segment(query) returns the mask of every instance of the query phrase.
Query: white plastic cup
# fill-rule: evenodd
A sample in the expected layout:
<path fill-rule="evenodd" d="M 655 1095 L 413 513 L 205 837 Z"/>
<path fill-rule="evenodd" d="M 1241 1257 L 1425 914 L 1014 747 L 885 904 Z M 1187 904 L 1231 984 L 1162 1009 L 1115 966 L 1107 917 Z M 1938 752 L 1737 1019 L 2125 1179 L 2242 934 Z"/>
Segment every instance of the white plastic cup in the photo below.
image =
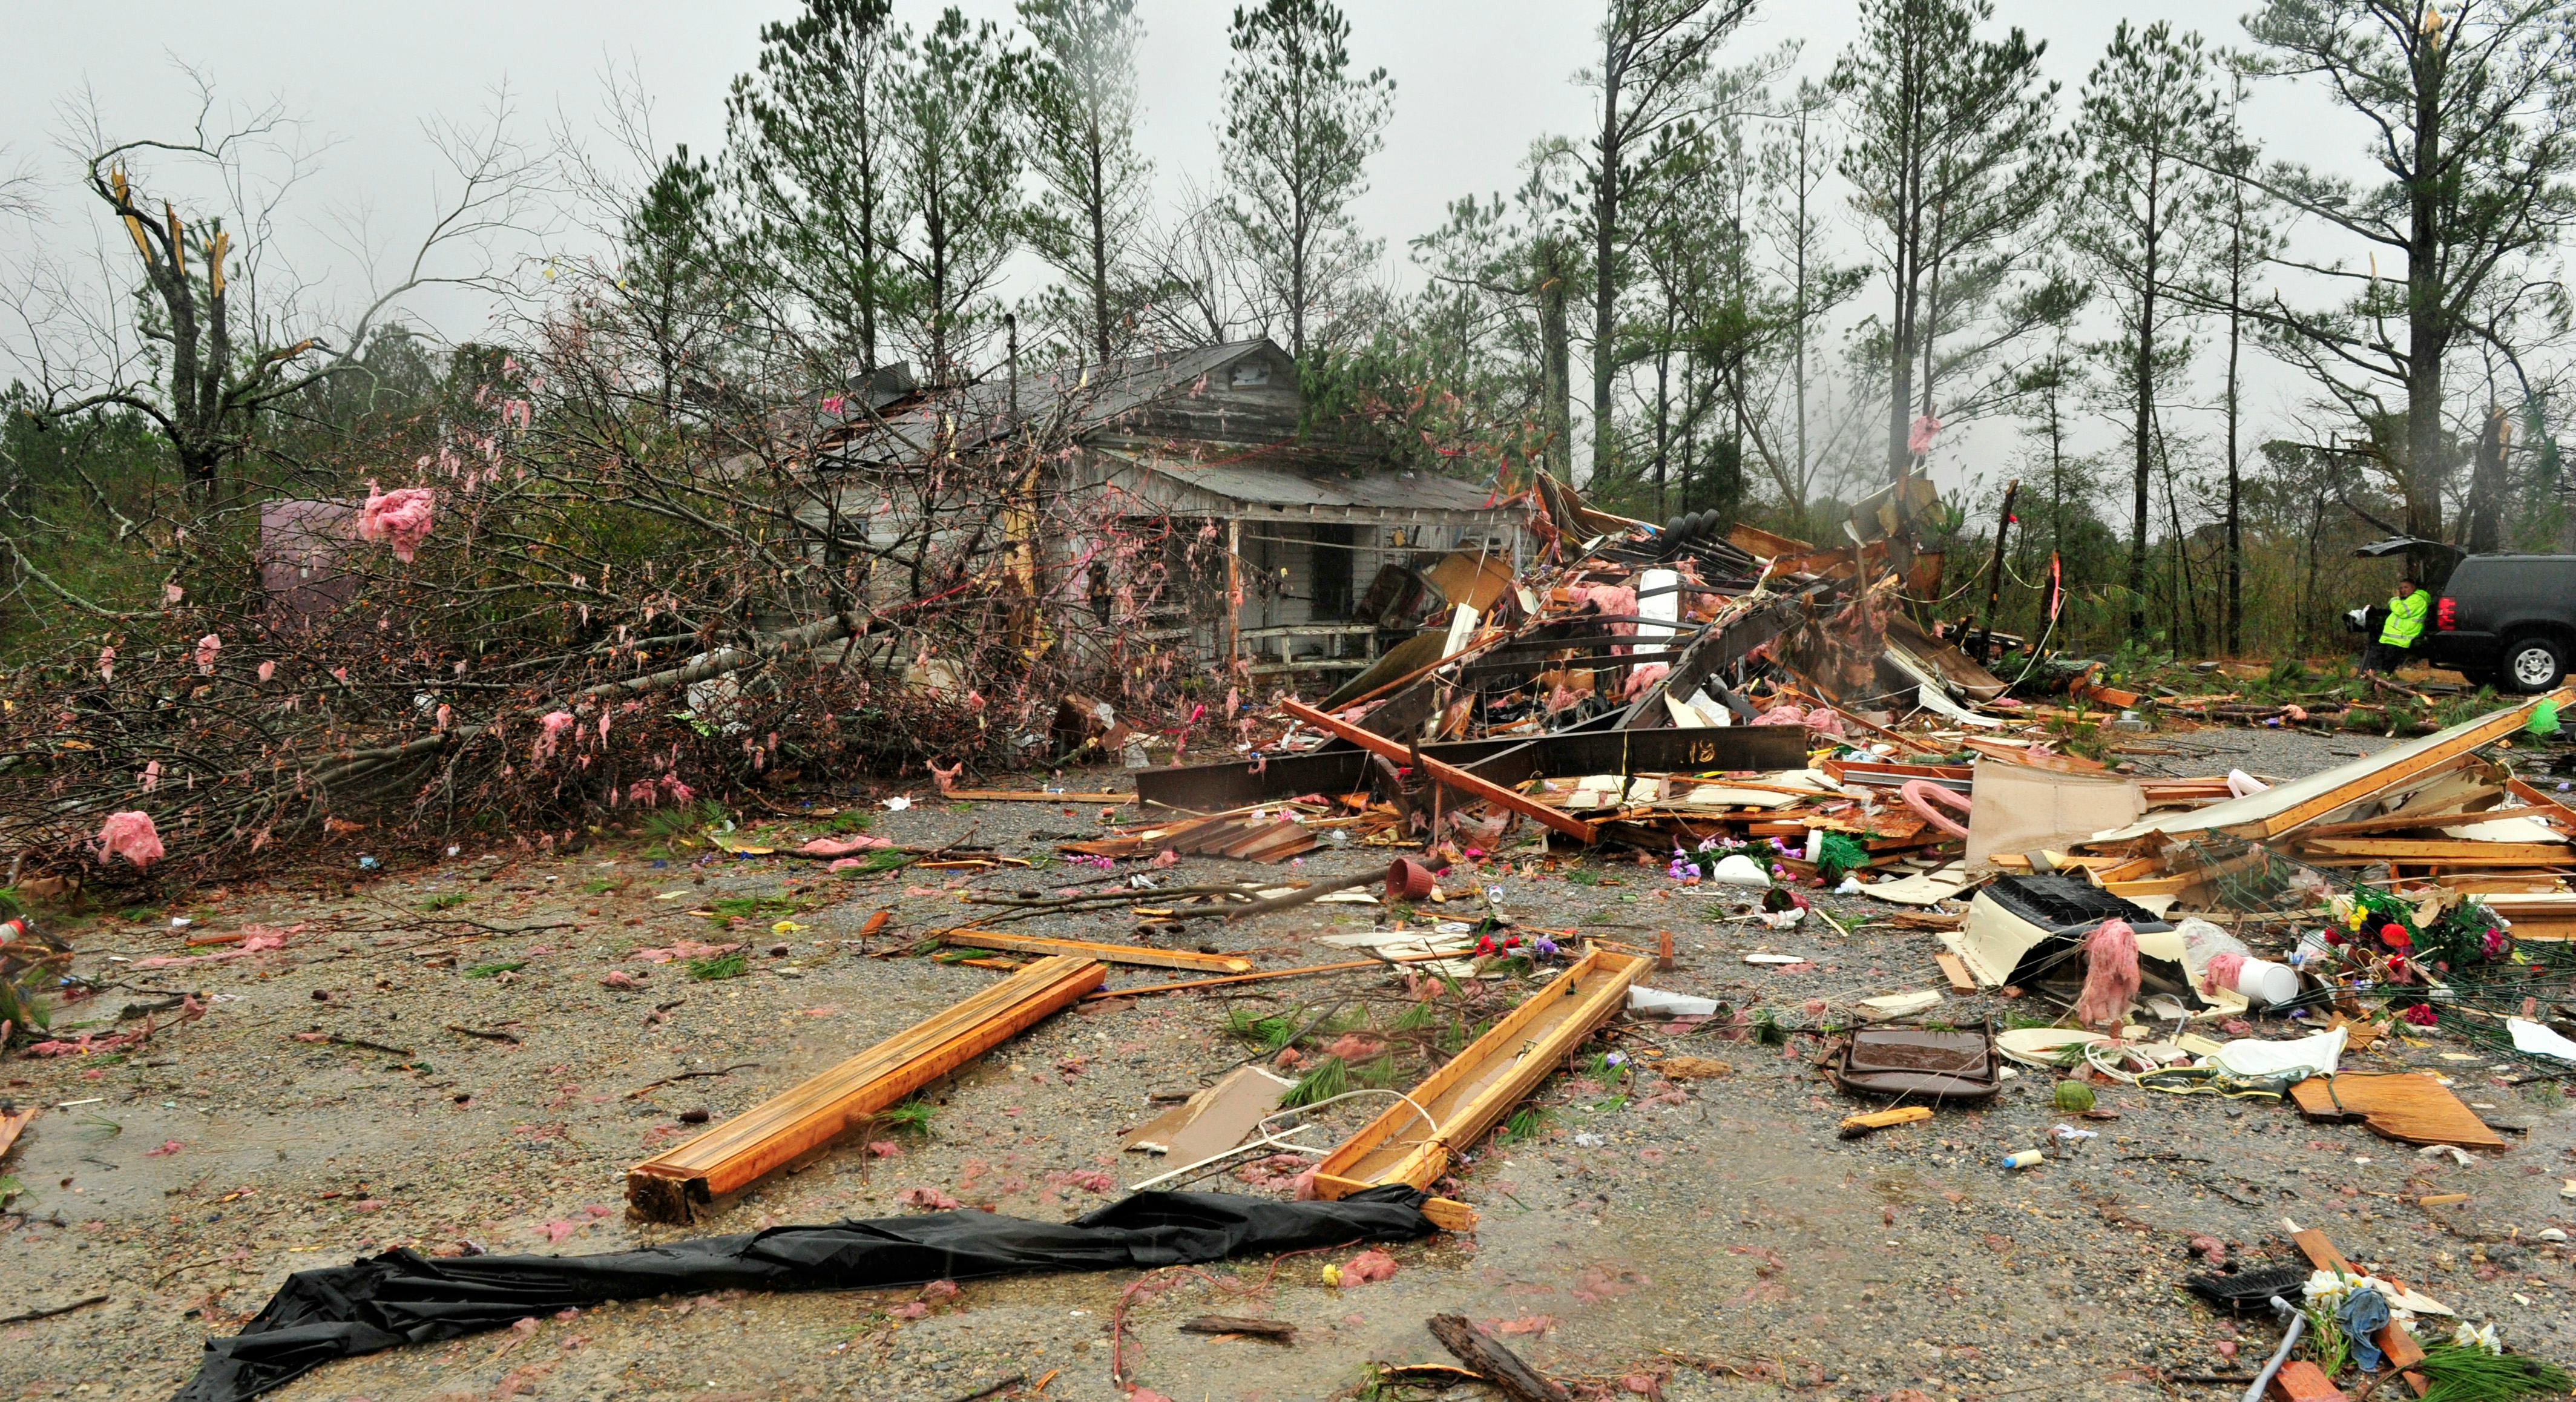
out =
<path fill-rule="evenodd" d="M 2299 983 L 2297 973 L 2287 966 L 2259 959 L 2248 959 L 2242 964 L 2233 988 L 2253 1004 L 2278 1005 L 2293 1002 L 2299 993 Z"/>

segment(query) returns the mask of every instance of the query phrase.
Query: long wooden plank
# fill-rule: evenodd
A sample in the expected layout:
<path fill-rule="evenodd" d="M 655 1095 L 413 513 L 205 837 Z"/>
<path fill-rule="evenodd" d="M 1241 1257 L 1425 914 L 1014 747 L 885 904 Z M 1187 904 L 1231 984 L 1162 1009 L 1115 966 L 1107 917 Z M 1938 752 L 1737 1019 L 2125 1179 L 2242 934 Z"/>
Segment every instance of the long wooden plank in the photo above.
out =
<path fill-rule="evenodd" d="M 1419 760 L 1426 773 L 1441 785 L 1515 812 L 1588 844 L 1597 838 L 1594 825 L 1432 758 L 1422 755 Z M 1410 763 L 1414 757 L 1400 744 L 1289 698 L 1281 700 L 1281 708 L 1298 720 L 1349 741 L 1392 761 Z"/>
<path fill-rule="evenodd" d="M 642 1215 L 662 1221 L 687 1221 L 695 1205 L 738 1190 L 837 1138 L 856 1120 L 883 1110 L 1069 1004 L 1102 982 L 1108 969 L 1096 960 L 1057 956 L 1045 958 L 789 1090 L 628 1171 L 627 1199 Z"/>
<path fill-rule="evenodd" d="M 1071 939 L 1019 935 L 975 929 L 946 930 L 940 937 L 946 945 L 1095 959 L 1105 963 L 1135 965 L 1224 974 L 1242 974 L 1254 970 L 1251 961 L 1238 957 L 1090 942 Z"/>
<path fill-rule="evenodd" d="M 2310 822 L 2438 768 L 2478 748 L 2522 729 L 2541 699 L 2552 699 L 2562 708 L 2576 704 L 2576 688 L 2565 688 L 2547 698 L 2534 698 L 2522 705 L 2499 711 L 2444 744 L 2399 762 L 2373 771 L 2261 821 L 2229 830 L 2241 836 L 2279 837 Z"/>
<path fill-rule="evenodd" d="M 2467 805 L 2494 797 L 2504 792 L 2501 787 L 2483 786 L 2454 800 L 2420 812 L 2391 814 L 2308 828 L 2298 835 L 2305 840 L 2344 838 L 2449 826 L 2520 816 L 2546 816 L 2519 810 L 2496 810 L 2468 811 Z"/>
<path fill-rule="evenodd" d="M 940 796 L 945 800 L 976 802 L 1020 802 L 1122 805 L 1137 802 L 1137 795 L 1131 792 L 1054 792 L 1031 790 L 962 790 L 951 790 Z"/>
<path fill-rule="evenodd" d="M 1403 1181 L 1425 1189 L 1446 1172 L 1452 1155 L 1475 1144 L 1557 1067 L 1562 1057 L 1625 1004 L 1627 989 L 1647 966 L 1648 959 L 1595 948 L 1409 1092 L 1410 1103 L 1398 1101 L 1319 1162 L 1314 1181 L 1322 1195 L 1336 1199 L 1366 1186 Z M 1431 1115 L 1437 1129 L 1426 1129 L 1415 1106 Z"/>
<path fill-rule="evenodd" d="M 2488 865 L 2501 862 L 2540 865 L 2570 861 L 2576 854 L 2566 843 L 2533 843 L 2489 842 L 2465 839 L 2361 838 L 2306 840 L 2302 844 L 2306 849 L 2329 855 L 2423 862 L 2476 860 Z"/>

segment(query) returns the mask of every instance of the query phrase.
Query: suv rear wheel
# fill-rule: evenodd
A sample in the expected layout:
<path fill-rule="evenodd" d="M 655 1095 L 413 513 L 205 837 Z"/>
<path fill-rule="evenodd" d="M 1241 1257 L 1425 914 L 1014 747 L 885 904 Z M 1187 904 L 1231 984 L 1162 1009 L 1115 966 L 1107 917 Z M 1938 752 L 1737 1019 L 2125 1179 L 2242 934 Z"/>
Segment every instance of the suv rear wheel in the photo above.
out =
<path fill-rule="evenodd" d="M 2537 693 L 2552 690 L 2560 684 L 2567 672 L 2567 650 L 2564 645 L 2550 638 L 2534 635 L 2515 639 L 2504 651 L 2501 680 L 2513 689 L 2526 693 Z"/>

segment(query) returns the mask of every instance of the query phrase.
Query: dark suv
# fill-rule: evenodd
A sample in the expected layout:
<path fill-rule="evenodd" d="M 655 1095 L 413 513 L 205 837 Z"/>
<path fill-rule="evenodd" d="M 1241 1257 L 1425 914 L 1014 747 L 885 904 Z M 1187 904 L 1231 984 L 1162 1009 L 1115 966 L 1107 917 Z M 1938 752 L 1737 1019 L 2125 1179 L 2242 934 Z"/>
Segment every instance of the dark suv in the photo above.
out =
<path fill-rule="evenodd" d="M 2460 560 L 2437 598 L 2428 627 L 2416 650 L 2434 665 L 2456 670 L 2473 682 L 2508 691 L 2538 693 L 2558 687 L 2576 656 L 2576 555 L 2495 555 L 2472 555 Z"/>

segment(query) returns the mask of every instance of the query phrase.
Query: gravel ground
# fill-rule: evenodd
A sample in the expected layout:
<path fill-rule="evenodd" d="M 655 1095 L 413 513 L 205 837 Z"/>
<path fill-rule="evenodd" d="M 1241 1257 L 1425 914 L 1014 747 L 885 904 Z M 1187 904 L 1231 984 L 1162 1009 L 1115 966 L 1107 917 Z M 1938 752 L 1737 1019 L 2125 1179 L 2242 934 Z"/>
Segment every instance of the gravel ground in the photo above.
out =
<path fill-rule="evenodd" d="M 959 890 L 1054 885 L 1025 873 L 840 878 L 776 858 L 654 862 L 640 837 L 552 859 L 478 853 L 341 889 L 235 888 L 71 924 L 82 972 L 123 984 L 66 1022 L 186 989 L 212 995 L 203 1020 L 165 1028 L 135 1056 L 7 1061 L 6 1096 L 49 1106 L 10 1161 L 28 1190 L 0 1226 L 6 1313 L 106 1294 L 106 1303 L 0 1330 L 0 1395 L 163 1398 L 189 1377 L 203 1337 L 236 1329 L 290 1272 L 384 1249 L 595 1252 L 770 1224 L 898 1214 L 914 1186 L 1008 1213 L 1061 1221 L 1158 1170 L 1117 1150 L 1117 1132 L 1151 1114 L 1148 1095 L 1199 1087 L 1250 1053 L 1223 1030 L 1229 1010 L 1312 1012 L 1345 995 L 1391 1015 L 1406 994 L 1377 973 L 1107 1004 L 1047 1021 L 942 1086 L 930 1127 L 884 1158 L 839 1148 L 680 1229 L 628 1221 L 619 1198 L 623 1167 L 694 1131 L 682 1114 L 731 1115 L 990 982 L 991 972 L 859 952 L 860 922 L 891 906 L 897 934 L 954 922 Z M 1658 1384 L 1669 1399 L 2232 1398 L 2241 1388 L 2164 1384 L 2159 1373 L 2243 1372 L 2273 1334 L 2234 1328 L 2178 1291 L 2194 1235 L 2221 1238 L 2241 1260 L 2293 1260 L 2281 1219 L 2293 1218 L 2540 1354 L 2576 1362 L 2570 1256 L 2534 1233 L 2575 1226 L 2576 1120 L 2552 1085 L 2503 1086 L 2516 1071 L 2442 1042 L 2385 1041 L 2356 1066 L 2436 1069 L 2512 1133 L 2510 1151 L 2465 1167 L 2276 1106 L 2104 1090 L 2118 1117 L 2075 1157 L 2016 1174 L 1996 1165 L 2059 1122 L 2044 1074 L 2018 1077 L 1994 1105 L 1844 1143 L 1834 1126 L 1857 1107 L 1818 1078 L 1812 1037 L 1768 1048 L 1720 1030 L 1619 1026 L 1608 1046 L 1726 1061 L 1734 1074 L 1694 1081 L 1560 1074 L 1540 1089 L 1533 1133 L 1479 1149 L 1454 1190 L 1483 1214 L 1475 1234 L 1397 1246 L 1392 1280 L 1334 1290 L 1317 1256 L 1216 1266 L 1132 1305 L 1129 1375 L 1176 1400 L 1342 1396 L 1373 1362 L 1447 1361 L 1421 1322 L 1445 1310 L 1485 1321 L 1557 1377 Z M 276 1394 L 288 1399 L 963 1397 L 1019 1374 L 1059 1399 L 1111 1399 L 1108 1323 L 1132 1275 L 1069 1274 L 973 1283 L 917 1320 L 901 1295 L 722 1296 L 638 1302 L 330 1366 Z M 1810 1026 L 1853 997 L 1939 986 L 1928 933 L 1746 926 L 1646 866 L 1595 860 L 1487 871 L 1524 922 L 1640 942 L 1672 929 L 1680 965 L 1652 982 Z M 2313 772 L 2381 740 L 2215 730 L 2139 739 L 2146 772 Z M 1097 806 L 922 804 L 871 829 L 906 843 L 961 837 L 1030 855 L 1101 824 Z M 1366 907 L 1320 906 L 1203 933 L 1274 968 L 1338 958 L 1311 937 L 1371 923 Z M 170 969 L 116 963 L 185 952 L 167 917 L 185 913 L 199 931 L 304 925 L 283 950 Z M 749 972 L 713 982 L 628 956 L 679 938 L 748 940 Z M 1179 1320 L 1207 1313 L 1275 1315 L 1300 1327 L 1293 1345 L 1182 1334 Z M 750 895 L 792 903 L 798 930 L 773 935 L 769 909 L 723 934 L 692 910 Z M 1031 931 L 1127 940 L 1125 914 L 1031 922 Z M 1988 996 L 1950 999 L 1937 1016 L 1965 1023 L 2012 1009 Z M 1174 876 L 1278 875 L 1282 869 L 1189 858 Z M 1318 850 L 1304 875 L 1358 868 L 1377 856 Z M 1822 902 L 1846 923 L 1889 908 L 1856 897 Z M 1742 962 L 1763 947 L 1815 956 L 1790 968 Z M 602 986 L 609 970 L 650 971 L 636 992 Z M 2427 1192 L 2468 1192 L 2456 1207 L 2413 1206 Z M 1157 970 L 1118 970 L 1113 985 L 1161 981 Z"/>

